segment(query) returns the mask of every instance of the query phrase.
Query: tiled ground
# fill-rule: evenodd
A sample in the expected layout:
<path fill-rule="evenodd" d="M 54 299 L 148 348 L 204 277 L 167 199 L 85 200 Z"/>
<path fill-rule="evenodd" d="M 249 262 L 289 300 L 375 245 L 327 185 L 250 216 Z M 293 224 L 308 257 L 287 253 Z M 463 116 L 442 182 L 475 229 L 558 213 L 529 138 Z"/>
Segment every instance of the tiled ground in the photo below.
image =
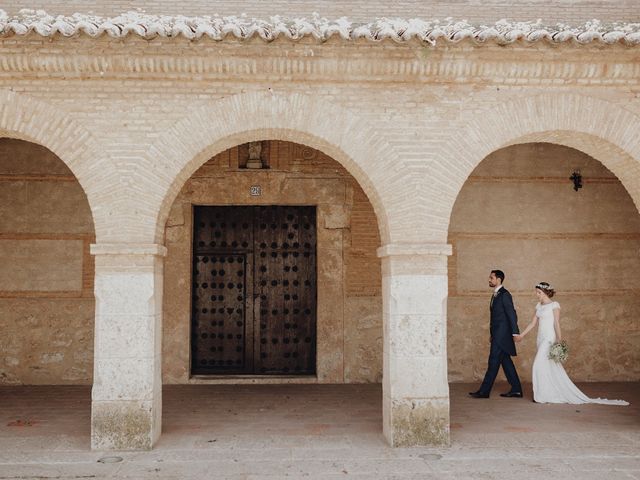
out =
<path fill-rule="evenodd" d="M 421 448 L 393 449 L 385 445 L 381 432 L 381 390 L 379 385 L 359 385 L 165 386 L 163 436 L 153 452 L 116 453 L 89 451 L 89 420 L 90 390 L 86 387 L 0 387 L 0 479 L 157 478 L 170 479 L 332 478 L 499 479 L 640 479 L 640 383 L 583 384 L 580 385 L 588 395 L 630 400 L 630 407 L 550 405 L 537 405 L 529 399 L 503 399 L 496 394 L 503 390 L 498 386 L 491 400 L 471 399 L 466 394 L 474 385 L 452 385 L 452 447 L 437 449 Z M 116 455 L 123 459 L 117 463 L 99 463 L 100 458 Z"/>

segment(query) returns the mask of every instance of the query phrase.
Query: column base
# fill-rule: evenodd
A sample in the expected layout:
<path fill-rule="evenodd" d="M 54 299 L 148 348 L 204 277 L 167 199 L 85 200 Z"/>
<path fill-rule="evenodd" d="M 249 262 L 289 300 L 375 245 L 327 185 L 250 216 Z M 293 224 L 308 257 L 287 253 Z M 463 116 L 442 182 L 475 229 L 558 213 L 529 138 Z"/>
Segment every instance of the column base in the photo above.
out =
<path fill-rule="evenodd" d="M 150 450 L 158 437 L 153 416 L 152 402 L 126 401 L 100 401 L 92 403 L 91 436 L 91 447 L 95 450 Z"/>
<path fill-rule="evenodd" d="M 449 401 L 447 397 L 438 399 L 415 399 L 398 401 L 398 400 L 391 401 L 391 409 L 388 422 L 384 426 L 386 440 L 394 447 L 431 446 L 450 446 L 450 428 Z"/>

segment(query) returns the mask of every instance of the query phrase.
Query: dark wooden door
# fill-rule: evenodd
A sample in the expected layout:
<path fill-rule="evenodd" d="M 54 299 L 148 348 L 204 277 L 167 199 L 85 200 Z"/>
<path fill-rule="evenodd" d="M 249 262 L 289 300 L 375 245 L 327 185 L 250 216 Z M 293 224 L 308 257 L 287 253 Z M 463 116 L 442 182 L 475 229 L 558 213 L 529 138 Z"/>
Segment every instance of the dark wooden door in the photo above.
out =
<path fill-rule="evenodd" d="M 316 361 L 316 207 L 300 206 L 248 206 L 216 207 L 196 206 L 194 210 L 192 329 L 192 374 L 261 374 L 266 375 L 315 374 Z"/>

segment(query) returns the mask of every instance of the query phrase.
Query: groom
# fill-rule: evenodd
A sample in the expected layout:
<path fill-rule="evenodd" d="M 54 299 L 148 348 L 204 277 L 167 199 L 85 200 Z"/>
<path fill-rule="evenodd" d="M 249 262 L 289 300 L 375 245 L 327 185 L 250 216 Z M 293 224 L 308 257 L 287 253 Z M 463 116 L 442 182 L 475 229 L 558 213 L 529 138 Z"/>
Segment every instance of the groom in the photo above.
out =
<path fill-rule="evenodd" d="M 511 294 L 502 286 L 505 276 L 501 270 L 492 270 L 489 277 L 489 286 L 495 290 L 490 302 L 490 351 L 487 370 L 479 391 L 469 393 L 473 398 L 488 398 L 501 365 L 511 387 L 510 392 L 499 394 L 504 397 L 522 397 L 522 387 L 515 367 L 510 356 L 516 356 L 514 337 L 518 337 L 519 331 L 517 324 L 517 316 Z"/>

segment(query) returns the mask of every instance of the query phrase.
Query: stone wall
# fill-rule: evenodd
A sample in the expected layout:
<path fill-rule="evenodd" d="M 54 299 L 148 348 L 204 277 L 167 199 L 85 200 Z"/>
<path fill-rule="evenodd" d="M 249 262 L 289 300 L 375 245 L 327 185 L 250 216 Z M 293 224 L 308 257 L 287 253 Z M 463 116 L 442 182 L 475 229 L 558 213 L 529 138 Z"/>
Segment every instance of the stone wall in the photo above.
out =
<path fill-rule="evenodd" d="M 318 247 L 318 334 L 317 381 L 323 383 L 347 383 L 380 382 L 382 374 L 382 319 L 380 262 L 376 255 L 376 248 L 380 245 L 377 222 L 371 204 L 352 176 L 334 160 L 321 152 L 295 143 L 276 141 L 263 141 L 263 159 L 270 169 L 260 170 L 244 169 L 249 152 L 246 144 L 225 151 L 209 160 L 196 171 L 186 183 L 172 206 L 166 229 L 166 245 L 168 249 L 165 265 L 163 337 L 163 375 L 165 383 L 182 383 L 211 380 L 190 379 L 190 349 L 192 214 L 192 205 L 281 205 L 288 204 L 317 205 Z M 262 197 L 253 197 L 248 194 L 250 185 L 262 185 Z"/>
<path fill-rule="evenodd" d="M 0 384 L 65 384 L 92 383 L 94 312 L 93 287 L 94 260 L 89 254 L 89 245 L 94 241 L 93 224 L 87 198 L 76 179 L 59 158 L 43 147 L 23 141 L 3 138 L 0 142 L 0 266 Z"/>
<path fill-rule="evenodd" d="M 640 216 L 627 192 L 616 177 L 599 162 L 577 150 L 547 143 L 531 143 L 504 148 L 488 156 L 473 172 L 464 185 L 455 204 L 451 220 L 449 240 L 454 249 L 449 261 L 448 339 L 449 381 L 479 381 L 484 374 L 488 352 L 488 308 L 491 292 L 486 283 L 490 269 L 499 268 L 506 272 L 505 285 L 514 295 L 521 331 L 531 322 L 536 302 L 533 286 L 541 281 L 549 281 L 557 290 L 556 300 L 561 304 L 561 327 L 571 349 L 571 357 L 565 367 L 574 381 L 637 381 L 640 377 L 640 321 L 640 280 L 637 273 L 640 269 Z M 517 364 L 521 378 L 530 381 L 536 340 L 535 331 L 518 348 Z M 578 168 L 583 176 L 583 188 L 576 193 L 568 177 Z"/>

